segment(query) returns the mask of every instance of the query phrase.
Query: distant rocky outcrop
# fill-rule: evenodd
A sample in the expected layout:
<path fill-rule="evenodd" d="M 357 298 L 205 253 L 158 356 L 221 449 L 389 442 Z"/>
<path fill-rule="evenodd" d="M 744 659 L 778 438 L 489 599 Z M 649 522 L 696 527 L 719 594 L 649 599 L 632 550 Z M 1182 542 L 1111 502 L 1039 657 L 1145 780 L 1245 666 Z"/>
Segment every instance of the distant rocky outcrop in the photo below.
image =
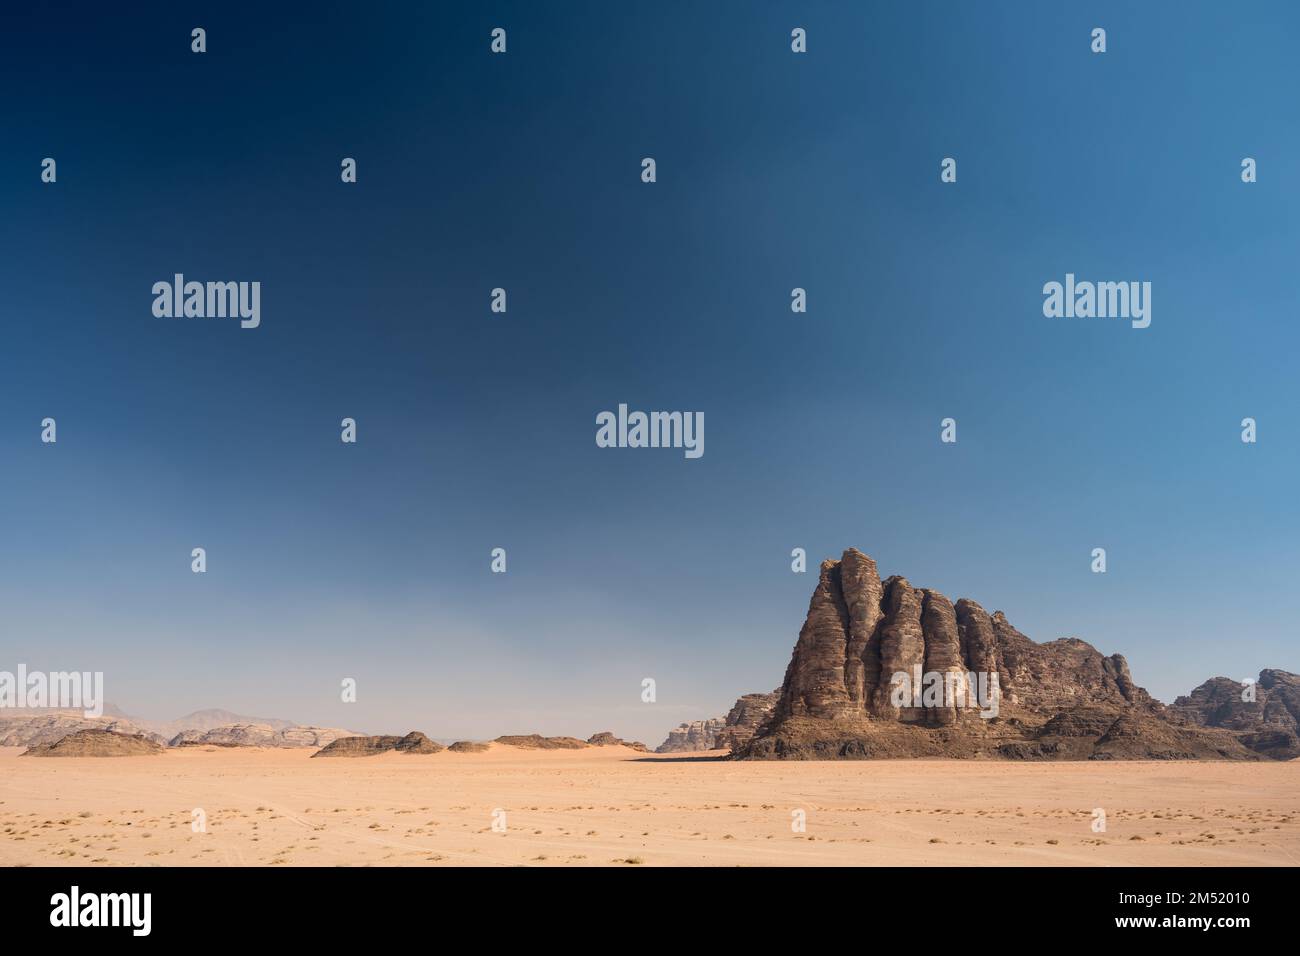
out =
<path fill-rule="evenodd" d="M 716 739 L 725 726 L 725 718 L 719 717 L 682 723 L 676 728 L 670 731 L 665 741 L 656 749 L 656 753 L 683 753 L 708 751 L 716 749 Z"/>
<path fill-rule="evenodd" d="M 1186 696 L 1178 698 L 1170 708 L 1172 717 L 1193 726 L 1220 728 L 1238 732 L 1243 745 L 1273 759 L 1290 759 L 1300 756 L 1300 675 L 1266 668 L 1252 685 L 1219 676 L 1205 682 Z"/>
<path fill-rule="evenodd" d="M 507 735 L 496 738 L 492 743 L 521 749 L 536 750 L 579 750 L 593 747 L 620 746 L 645 752 L 647 748 L 643 743 L 635 741 L 626 741 L 617 737 L 611 732 L 598 732 L 585 741 L 578 738 L 566 736 L 545 736 L 537 734 L 521 735 Z M 449 749 L 462 753 L 477 753 L 489 750 L 489 744 L 460 741 L 451 745 Z"/>
<path fill-rule="evenodd" d="M 480 753 L 488 751 L 490 747 L 489 743 L 468 741 L 456 741 L 447 747 L 450 752 L 461 753 Z"/>
<path fill-rule="evenodd" d="M 357 731 L 296 725 L 285 720 L 242 718 L 229 711 L 214 709 L 195 712 L 175 721 L 157 722 L 127 716 L 111 705 L 106 705 L 104 716 L 86 718 L 81 711 L 68 709 L 17 709 L 0 711 L 0 746 L 31 746 L 55 742 L 72 733 L 82 730 L 103 730 L 124 735 L 142 735 L 158 743 L 174 746 L 212 745 L 217 746 L 322 747 L 343 736 L 357 736 Z"/>
<path fill-rule="evenodd" d="M 171 721 L 155 721 L 134 717 L 127 718 L 148 732 L 169 740 L 182 733 L 191 732 L 205 733 L 210 730 L 237 725 L 263 726 L 276 730 L 284 730 L 298 726 L 294 721 L 277 718 L 249 716 L 218 708 L 210 708 L 196 711 Z"/>
<path fill-rule="evenodd" d="M 20 756 L 55 757 L 118 757 L 162 754 L 165 750 L 163 745 L 143 735 L 117 733 L 102 729 L 85 729 L 72 732 L 55 741 L 31 746 Z"/>
<path fill-rule="evenodd" d="M 684 723 L 670 732 L 666 740 L 656 749 L 656 753 L 680 753 L 699 752 L 722 749 L 731 750 L 746 744 L 772 712 L 779 695 L 779 689 L 767 694 L 757 693 L 747 694 L 738 699 L 725 717 Z"/>
<path fill-rule="evenodd" d="M 990 614 L 970 599 L 952 602 L 935 590 L 914 588 L 902 576 L 880 580 L 875 562 L 852 548 L 838 560 L 825 560 L 773 712 L 749 741 L 735 749 L 739 757 L 803 759 L 899 757 L 973 757 L 1015 759 L 1259 759 L 1236 732 L 1177 718 L 1134 682 L 1122 655 L 1105 656 L 1083 640 L 1067 638 L 1040 645 L 1016 630 L 1001 612 Z"/>
<path fill-rule="evenodd" d="M 626 741 L 617 737 L 611 732 L 598 732 L 587 739 L 587 744 L 593 746 L 620 746 L 647 753 L 648 749 L 644 743 L 637 741 Z"/>
<path fill-rule="evenodd" d="M 0 711 L 0 746 L 13 747 L 31 747 L 54 743 L 73 733 L 84 730 L 98 730 L 131 736 L 142 735 L 158 743 L 165 743 L 165 739 L 149 732 L 131 720 L 112 716 L 84 717 L 80 711 L 64 710 L 42 710 L 38 712 L 28 712 L 24 710 Z"/>
<path fill-rule="evenodd" d="M 404 736 L 362 736 L 342 737 L 335 740 L 316 753 L 311 757 L 364 757 L 392 751 L 411 754 L 432 754 L 442 751 L 444 747 L 420 732 L 414 731 Z"/>
<path fill-rule="evenodd" d="M 355 732 L 341 729 L 291 725 L 280 729 L 264 724 L 237 723 L 213 728 L 205 731 L 187 730 L 179 733 L 168 742 L 171 747 L 205 746 L 236 747 L 324 747 L 341 738 L 361 736 Z"/>
<path fill-rule="evenodd" d="M 529 735 L 510 735 L 497 737 L 494 742 L 505 745 L 525 749 L 541 749 L 545 750 L 560 749 L 582 749 L 588 746 L 587 742 L 577 738 L 564 736 L 546 737 L 536 734 Z"/>

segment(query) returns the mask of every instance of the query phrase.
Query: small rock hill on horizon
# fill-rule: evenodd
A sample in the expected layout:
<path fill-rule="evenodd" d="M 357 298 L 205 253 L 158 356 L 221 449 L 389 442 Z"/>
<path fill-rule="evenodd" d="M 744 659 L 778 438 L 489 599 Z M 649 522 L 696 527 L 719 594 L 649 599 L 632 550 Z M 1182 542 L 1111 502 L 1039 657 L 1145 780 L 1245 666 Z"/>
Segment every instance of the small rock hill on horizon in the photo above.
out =
<path fill-rule="evenodd" d="M 458 753 L 482 753 L 490 749 L 489 743 L 458 741 L 447 748 L 418 731 L 413 731 L 403 737 L 393 736 L 353 736 L 338 738 L 311 757 L 357 757 L 370 756 L 391 751 L 424 754 L 441 752 L 445 749 Z M 527 750 L 583 750 L 595 747 L 617 746 L 643 752 L 647 749 L 643 743 L 635 741 L 625 741 L 607 731 L 596 733 L 585 741 L 570 736 L 546 737 L 538 734 L 503 736 L 494 739 L 491 743 Z"/>
<path fill-rule="evenodd" d="M 66 735 L 58 740 L 35 745 L 28 748 L 20 757 L 110 757 L 152 755 L 162 754 L 166 749 L 163 745 L 142 735 L 121 733 L 103 729 L 82 729 Z"/>

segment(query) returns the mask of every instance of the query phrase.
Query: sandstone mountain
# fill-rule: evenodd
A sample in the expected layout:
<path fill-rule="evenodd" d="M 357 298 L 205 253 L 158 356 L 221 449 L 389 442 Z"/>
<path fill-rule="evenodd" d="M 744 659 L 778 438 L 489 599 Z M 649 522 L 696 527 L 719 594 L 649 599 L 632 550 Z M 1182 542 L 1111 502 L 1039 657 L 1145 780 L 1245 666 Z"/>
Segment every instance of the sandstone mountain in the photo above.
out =
<path fill-rule="evenodd" d="M 20 756 L 55 757 L 112 757 L 162 754 L 165 749 L 163 745 L 143 735 L 129 735 L 102 729 L 82 729 L 66 735 L 55 741 L 30 747 Z"/>
<path fill-rule="evenodd" d="M 1262 671 L 1252 686 L 1220 676 L 1205 682 L 1186 696 L 1178 698 L 1170 709 L 1172 716 L 1195 726 L 1223 728 L 1241 733 L 1241 741 L 1253 750 L 1276 759 L 1290 759 L 1300 756 L 1300 676 L 1286 671 L 1267 669 Z"/>
<path fill-rule="evenodd" d="M 901 757 L 969 757 L 1029 759 L 1259 759 L 1237 732 L 1178 718 L 1134 682 L 1122 655 L 1107 656 L 1073 637 L 1039 645 L 1015 629 L 1001 612 L 990 614 L 972 600 L 951 601 L 935 590 L 914 588 L 902 576 L 880 580 L 875 562 L 854 548 L 838 560 L 825 560 L 772 715 L 753 737 L 735 750 L 739 757 L 803 759 Z"/>
<path fill-rule="evenodd" d="M 354 736 L 337 738 L 311 757 L 364 757 L 392 751 L 410 754 L 430 754 L 442 751 L 445 747 L 417 731 L 413 731 L 402 737 L 394 736 Z"/>
<path fill-rule="evenodd" d="M 324 747 L 341 738 L 362 736 L 355 732 L 341 729 L 291 725 L 279 728 L 264 724 L 250 723 L 238 723 L 215 727 L 206 731 L 188 730 L 180 732 L 168 742 L 171 747 L 201 746 L 206 745 L 226 747 Z"/>
<path fill-rule="evenodd" d="M 779 695 L 779 689 L 769 694 L 748 694 L 739 698 L 725 717 L 683 723 L 670 732 L 666 740 L 656 749 L 656 753 L 680 753 L 701 752 L 722 749 L 734 749 L 748 742 L 760 725 L 770 716 Z"/>
<path fill-rule="evenodd" d="M 450 752 L 459 753 L 480 753 L 488 751 L 490 747 L 489 743 L 468 741 L 456 741 L 447 747 Z"/>

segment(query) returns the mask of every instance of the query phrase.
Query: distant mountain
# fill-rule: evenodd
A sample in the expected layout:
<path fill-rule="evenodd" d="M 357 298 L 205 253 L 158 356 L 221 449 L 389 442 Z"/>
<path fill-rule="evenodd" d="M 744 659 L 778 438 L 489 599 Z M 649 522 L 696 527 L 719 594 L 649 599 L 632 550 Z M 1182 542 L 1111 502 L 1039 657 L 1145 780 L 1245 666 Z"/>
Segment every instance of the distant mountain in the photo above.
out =
<path fill-rule="evenodd" d="M 168 739 L 183 731 L 193 731 L 204 732 L 219 727 L 240 724 L 253 724 L 266 726 L 276 730 L 282 730 L 297 726 L 296 722 L 284 719 L 247 716 L 219 708 L 211 708 L 196 711 L 172 721 L 152 721 L 128 716 L 119 712 L 119 716 L 124 717 L 136 725 Z"/>
<path fill-rule="evenodd" d="M 160 744 L 165 744 L 165 738 L 149 731 L 128 719 L 107 715 L 98 717 L 85 718 L 80 710 L 35 709 L 21 708 L 0 710 L 0 747 L 32 747 L 52 744 L 71 734 L 85 730 L 105 731 L 131 736 L 140 735 Z"/>
<path fill-rule="evenodd" d="M 202 710 L 173 721 L 151 721 L 129 717 L 117 707 L 106 705 L 103 716 L 86 718 L 80 710 L 47 708 L 0 709 L 0 745 L 34 748 L 52 744 L 80 731 L 104 731 L 125 736 L 142 736 L 160 745 L 179 746 L 210 745 L 220 746 L 323 747 L 340 738 L 358 736 L 358 731 L 297 725 L 285 720 L 248 718 L 223 709 Z"/>

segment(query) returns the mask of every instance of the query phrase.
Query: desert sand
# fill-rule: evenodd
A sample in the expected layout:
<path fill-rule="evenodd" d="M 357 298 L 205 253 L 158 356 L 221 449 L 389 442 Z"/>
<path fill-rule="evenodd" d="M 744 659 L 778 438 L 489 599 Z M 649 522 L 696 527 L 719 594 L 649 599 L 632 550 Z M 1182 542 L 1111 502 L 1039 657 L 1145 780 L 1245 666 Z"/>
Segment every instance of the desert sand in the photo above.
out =
<path fill-rule="evenodd" d="M 1300 865 L 1300 762 L 1122 762 L 1037 763 L 950 761 L 741 762 L 639 753 L 619 746 L 573 751 L 526 751 L 494 744 L 485 754 L 392 755 L 313 761 L 310 749 L 184 748 L 153 756 L 113 758 L 19 758 L 20 748 L 0 748 L 0 865 L 517 865 L 540 866 L 737 865 Z M 1106 812 L 1106 832 L 1093 832 L 1094 809 Z M 196 808 L 205 815 L 206 833 L 191 828 Z M 804 812 L 807 830 L 796 832 L 794 811 Z"/>

